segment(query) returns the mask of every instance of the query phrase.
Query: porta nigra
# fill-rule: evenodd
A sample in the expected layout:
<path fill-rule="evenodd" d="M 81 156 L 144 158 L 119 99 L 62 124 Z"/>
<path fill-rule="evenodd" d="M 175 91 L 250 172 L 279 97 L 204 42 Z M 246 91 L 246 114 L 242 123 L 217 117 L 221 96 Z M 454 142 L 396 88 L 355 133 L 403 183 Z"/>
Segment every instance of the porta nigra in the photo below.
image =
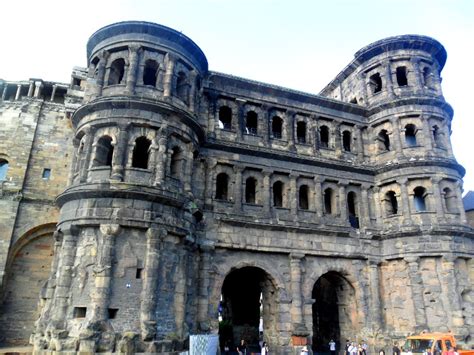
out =
<path fill-rule="evenodd" d="M 357 51 L 352 61 L 318 94 L 310 94 L 211 71 L 204 53 L 191 39 L 174 30 L 157 24 L 131 21 L 113 24 L 96 31 L 87 42 L 87 68 L 74 67 L 69 84 L 39 80 L 0 81 L 0 269 L 1 275 L 0 336 L 2 345 L 33 344 L 37 353 L 54 351 L 175 353 L 187 348 L 190 334 L 220 334 L 220 343 L 246 341 L 252 346 L 263 338 L 275 354 L 292 354 L 306 343 L 314 351 L 325 350 L 331 337 L 343 348 L 346 339 L 367 341 L 372 349 L 389 348 L 393 342 L 419 330 L 452 331 L 464 346 L 474 344 L 474 230 L 467 225 L 461 197 L 464 169 L 455 160 L 449 139 L 453 110 L 443 97 L 440 75 L 447 57 L 444 47 L 432 38 L 409 34 L 380 40 Z"/>

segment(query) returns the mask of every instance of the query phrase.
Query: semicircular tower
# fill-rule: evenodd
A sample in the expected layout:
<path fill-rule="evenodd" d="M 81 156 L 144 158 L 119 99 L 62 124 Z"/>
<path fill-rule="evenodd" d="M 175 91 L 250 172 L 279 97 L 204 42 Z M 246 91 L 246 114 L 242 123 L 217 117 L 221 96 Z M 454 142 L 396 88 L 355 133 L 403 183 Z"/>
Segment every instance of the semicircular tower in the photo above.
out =
<path fill-rule="evenodd" d="M 50 301 L 44 308 L 35 333 L 35 346 L 41 349 L 83 351 L 117 351 L 121 348 L 135 347 L 133 351 L 149 351 L 154 352 L 178 350 L 192 325 L 193 314 L 188 313 L 188 276 L 196 267 L 191 251 L 195 248 L 195 226 L 201 215 L 191 187 L 193 163 L 204 135 L 197 118 L 201 77 L 207 73 L 207 60 L 200 48 L 185 35 L 164 26 L 143 22 L 122 22 L 102 28 L 92 35 L 87 44 L 88 68 L 87 86 L 83 105 L 76 110 L 72 118 L 75 149 L 69 187 L 56 199 L 61 211 L 58 227 L 60 234 L 58 259 L 53 266 L 51 279 L 58 284 Z"/>

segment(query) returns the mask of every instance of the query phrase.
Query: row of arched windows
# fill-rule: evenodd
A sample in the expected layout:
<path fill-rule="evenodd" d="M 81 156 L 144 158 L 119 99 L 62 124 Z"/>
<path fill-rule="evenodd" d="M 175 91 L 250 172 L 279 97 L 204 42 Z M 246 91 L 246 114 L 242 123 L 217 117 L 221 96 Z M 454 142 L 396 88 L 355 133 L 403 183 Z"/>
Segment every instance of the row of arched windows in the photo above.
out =
<path fill-rule="evenodd" d="M 258 118 L 258 114 L 252 110 L 246 113 L 245 118 L 243 132 L 248 135 L 259 135 Z M 272 139 L 286 139 L 285 134 L 284 120 L 279 115 L 274 115 L 271 119 L 270 130 L 271 128 L 270 135 Z M 219 111 L 219 128 L 225 130 L 232 130 L 232 109 L 228 106 L 220 106 Z M 295 133 L 296 143 L 303 144 L 309 143 L 307 124 L 305 121 L 301 120 L 296 122 Z M 330 128 L 324 124 L 319 127 L 319 133 L 318 137 L 319 147 L 326 148 L 330 148 Z M 348 130 L 344 130 L 342 133 L 342 147 L 344 151 L 351 152 L 353 149 L 352 138 L 352 132 Z"/>

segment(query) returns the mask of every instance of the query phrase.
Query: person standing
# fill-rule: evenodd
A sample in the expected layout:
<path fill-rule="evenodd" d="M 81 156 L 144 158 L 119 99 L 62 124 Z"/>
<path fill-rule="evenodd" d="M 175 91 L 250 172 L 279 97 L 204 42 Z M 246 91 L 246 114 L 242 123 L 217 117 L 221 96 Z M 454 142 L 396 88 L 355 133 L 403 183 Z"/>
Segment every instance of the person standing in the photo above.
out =
<path fill-rule="evenodd" d="M 244 339 L 243 338 L 237 348 L 238 353 L 242 355 L 247 355 L 247 347 L 246 343 Z"/>
<path fill-rule="evenodd" d="M 349 354 L 352 355 L 357 355 L 358 351 L 358 349 L 357 345 L 353 342 L 351 342 L 349 347 L 348 350 Z"/>
<path fill-rule="evenodd" d="M 269 350 L 268 346 L 266 342 L 263 342 L 261 349 L 261 355 L 269 355 Z"/>
<path fill-rule="evenodd" d="M 400 348 L 399 348 L 397 343 L 394 343 L 392 350 L 392 355 L 400 355 Z"/>
<path fill-rule="evenodd" d="M 367 355 L 368 345 L 363 339 L 362 343 L 363 355 Z"/>
<path fill-rule="evenodd" d="M 334 340 L 332 338 L 329 343 L 329 347 L 330 353 L 332 355 L 336 355 L 336 344 Z"/>

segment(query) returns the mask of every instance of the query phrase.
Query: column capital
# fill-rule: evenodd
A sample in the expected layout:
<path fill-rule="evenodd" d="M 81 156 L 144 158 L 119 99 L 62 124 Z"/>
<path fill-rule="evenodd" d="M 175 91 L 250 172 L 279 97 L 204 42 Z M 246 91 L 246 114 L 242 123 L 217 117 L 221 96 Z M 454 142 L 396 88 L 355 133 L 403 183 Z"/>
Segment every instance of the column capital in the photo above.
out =
<path fill-rule="evenodd" d="M 432 184 L 437 185 L 441 182 L 442 178 L 435 176 L 430 178 Z"/>
<path fill-rule="evenodd" d="M 454 263 L 456 261 L 457 257 L 455 255 L 451 254 L 445 254 L 447 255 L 443 255 L 442 259 L 443 263 Z"/>
<path fill-rule="evenodd" d="M 132 44 L 128 46 L 129 52 L 132 53 L 138 53 L 141 48 L 142 48 L 141 45 L 137 44 Z"/>
<path fill-rule="evenodd" d="M 347 180 L 339 180 L 337 183 L 338 186 L 340 187 L 344 187 L 348 185 L 349 183 L 349 181 Z"/>
<path fill-rule="evenodd" d="M 121 231 L 121 226 L 118 224 L 101 224 L 100 227 L 100 232 L 105 236 L 117 236 Z"/>
<path fill-rule="evenodd" d="M 305 257 L 305 254 L 301 253 L 290 253 L 289 256 L 292 262 L 293 261 L 299 261 Z"/>
<path fill-rule="evenodd" d="M 66 226 L 61 226 L 59 229 L 59 231 L 63 233 L 64 235 L 68 234 L 67 235 L 77 236 L 79 234 L 80 228 L 77 226 L 73 224 Z"/>
<path fill-rule="evenodd" d="M 155 225 L 156 226 L 152 226 L 147 229 L 146 234 L 147 239 L 152 240 L 156 240 L 161 239 L 161 240 L 165 238 L 167 234 L 167 232 L 166 228 L 162 227 L 159 227 Z"/>
<path fill-rule="evenodd" d="M 417 256 L 406 256 L 404 259 L 407 263 L 412 264 L 416 264 L 414 263 L 418 264 L 420 258 Z"/>
<path fill-rule="evenodd" d="M 234 174 L 235 173 L 242 173 L 245 168 L 245 166 L 240 164 L 235 164 L 233 167 Z"/>
<path fill-rule="evenodd" d="M 99 59 L 107 60 L 110 54 L 110 52 L 106 50 L 101 50 L 103 51 L 100 51 L 98 55 Z"/>
<path fill-rule="evenodd" d="M 404 185 L 406 186 L 408 182 L 408 178 L 404 177 L 405 178 L 401 178 L 397 179 L 397 183 L 401 184 L 399 185 Z"/>

